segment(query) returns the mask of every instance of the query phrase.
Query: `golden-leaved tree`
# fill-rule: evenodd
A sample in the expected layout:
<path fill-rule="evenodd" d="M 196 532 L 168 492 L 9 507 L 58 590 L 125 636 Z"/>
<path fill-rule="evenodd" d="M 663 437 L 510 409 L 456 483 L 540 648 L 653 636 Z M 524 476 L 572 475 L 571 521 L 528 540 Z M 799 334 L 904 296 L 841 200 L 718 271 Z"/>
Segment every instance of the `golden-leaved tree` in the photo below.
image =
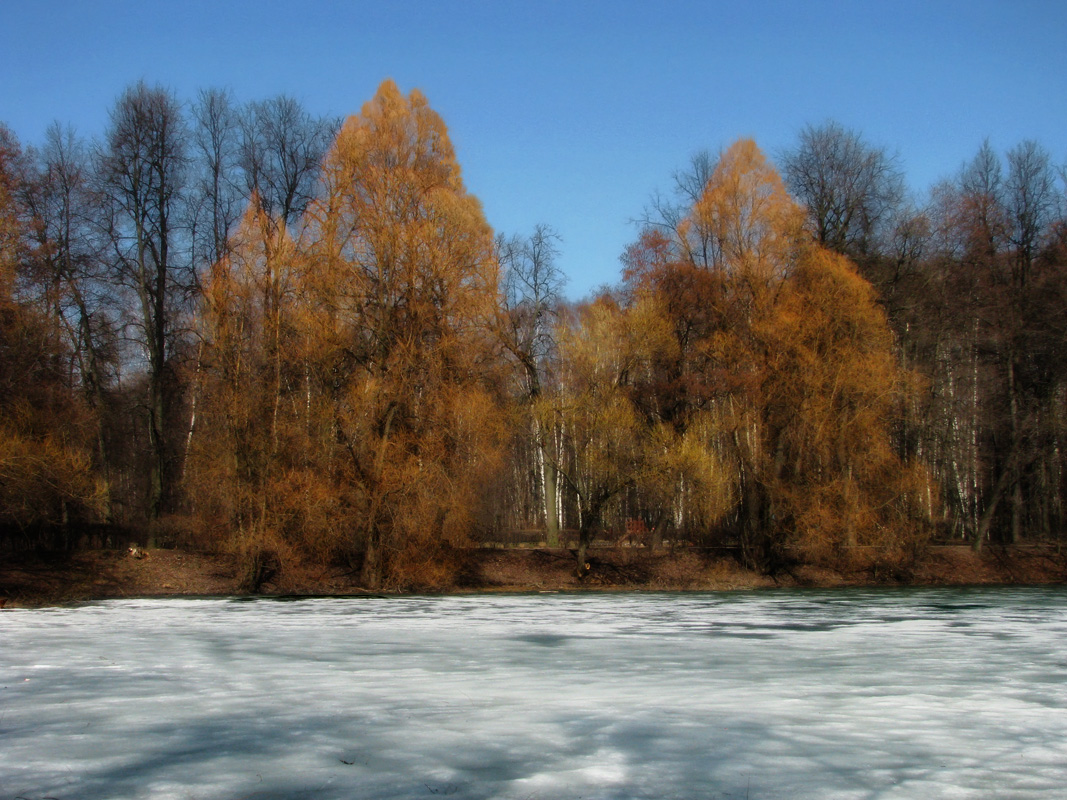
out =
<path fill-rule="evenodd" d="M 915 379 L 898 365 L 888 324 L 872 290 L 847 260 L 822 248 L 803 231 L 804 212 L 788 195 L 778 175 L 752 141 L 741 140 L 725 152 L 692 214 L 715 233 L 723 286 L 718 302 L 719 327 L 706 343 L 713 360 L 736 380 L 727 395 L 738 484 L 741 541 L 749 561 L 767 564 L 782 559 L 791 546 L 807 559 L 854 560 L 859 545 L 878 545 L 877 555 L 894 562 L 908 555 L 922 524 L 921 492 L 924 477 L 918 468 L 901 461 L 892 445 L 893 426 L 904 393 L 915 388 Z"/>
<path fill-rule="evenodd" d="M 659 352 L 674 347 L 663 311 L 655 301 L 647 297 L 623 309 L 609 297 L 602 297 L 580 309 L 575 320 L 561 322 L 558 336 L 560 355 L 558 385 L 537 397 L 532 406 L 540 427 L 560 431 L 544 451 L 573 497 L 579 518 L 577 576 L 586 574 L 586 552 L 602 528 L 605 516 L 635 490 L 651 494 L 667 503 L 664 480 L 691 472 L 690 449 L 671 437 L 668 429 L 643 411 L 637 393 Z M 679 445 L 668 452 L 664 445 Z"/>
<path fill-rule="evenodd" d="M 819 246 L 804 229 L 804 210 L 791 199 L 778 174 L 752 140 L 740 140 L 723 153 L 691 210 L 671 238 L 650 231 L 627 254 L 630 292 L 658 298 L 679 347 L 657 365 L 649 394 L 674 433 L 714 454 L 730 488 L 716 481 L 718 502 L 706 505 L 702 524 L 715 524 L 714 511 L 719 510 L 718 528 L 736 533 L 747 563 L 771 568 L 796 555 L 807 560 L 852 561 L 862 551 L 894 563 L 906 558 L 923 538 L 930 486 L 922 469 L 901 460 L 894 445 L 895 424 L 905 396 L 918 388 L 915 377 L 900 367 L 889 327 L 870 286 L 846 259 Z"/>
<path fill-rule="evenodd" d="M 445 125 L 418 90 L 405 96 L 388 80 L 359 114 L 346 120 L 324 164 L 322 197 L 309 208 L 303 251 L 302 292 L 307 301 L 311 420 L 320 446 L 328 449 L 331 469 L 345 506 L 352 545 L 361 557 L 362 579 L 367 586 L 439 583 L 448 577 L 450 547 L 466 540 L 499 457 L 502 423 L 492 379 L 494 354 L 488 329 L 497 298 L 497 271 L 492 234 L 477 199 L 466 191 Z"/>
<path fill-rule="evenodd" d="M 271 215 L 254 194 L 242 221 L 231 236 L 227 255 L 213 267 L 204 285 L 201 325 L 203 340 L 199 419 L 193 434 L 187 484 L 198 514 L 215 529 L 229 532 L 224 541 L 239 555 L 245 587 L 257 589 L 273 562 L 312 557 L 323 562 L 337 554 L 329 490 L 322 483 L 307 433 L 307 380 L 303 352 L 306 320 L 296 293 L 296 246 L 282 222 Z"/>
<path fill-rule="evenodd" d="M 761 524 L 772 538 L 766 542 L 772 553 L 787 545 L 797 548 L 805 559 L 824 562 L 906 562 L 924 540 L 930 512 L 928 478 L 921 466 L 901 460 L 893 438 L 906 395 L 918 389 L 918 377 L 902 369 L 895 355 L 891 333 L 871 287 L 844 257 L 813 245 L 802 250 L 770 313 L 755 324 L 751 337 L 766 359 L 757 362 L 758 379 L 749 385 L 750 423 L 760 435 L 758 447 L 745 451 L 750 460 L 757 452 L 761 458 L 753 471 L 767 492 Z"/>

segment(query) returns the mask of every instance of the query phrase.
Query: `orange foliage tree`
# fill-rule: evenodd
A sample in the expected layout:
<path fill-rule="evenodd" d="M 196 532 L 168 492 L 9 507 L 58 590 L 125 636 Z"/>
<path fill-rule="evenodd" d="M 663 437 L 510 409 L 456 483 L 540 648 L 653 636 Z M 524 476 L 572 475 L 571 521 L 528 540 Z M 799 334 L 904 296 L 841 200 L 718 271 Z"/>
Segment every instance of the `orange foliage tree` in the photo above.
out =
<path fill-rule="evenodd" d="M 431 585 L 448 577 L 448 548 L 466 540 L 498 457 L 503 430 L 493 385 L 494 353 L 488 330 L 497 298 L 497 271 L 492 234 L 477 199 L 466 191 L 445 125 L 417 90 L 405 97 L 391 81 L 386 81 L 359 115 L 346 120 L 325 162 L 322 198 L 311 206 L 303 249 L 302 291 L 306 299 L 308 364 L 313 387 L 310 412 L 320 446 L 328 448 L 330 467 L 345 500 L 351 542 L 361 556 L 363 581 L 368 587 L 414 580 Z"/>
<path fill-rule="evenodd" d="M 216 529 L 231 532 L 227 542 L 240 557 L 246 587 L 257 588 L 273 561 L 308 555 L 325 561 L 335 554 L 330 542 L 329 508 L 309 460 L 304 426 L 307 389 L 301 351 L 302 336 L 296 291 L 295 246 L 283 223 L 264 209 L 255 193 L 240 225 L 231 237 L 227 255 L 213 267 L 204 285 L 201 330 L 203 338 L 199 420 L 191 443 L 187 485 L 196 511 Z"/>
<path fill-rule="evenodd" d="M 719 497 L 732 499 L 732 509 L 721 506 L 720 524 L 735 530 L 747 562 L 770 567 L 796 552 L 807 559 L 852 559 L 863 545 L 876 545 L 878 555 L 895 561 L 908 555 L 922 524 L 924 490 L 929 488 L 921 469 L 902 462 L 892 445 L 895 418 L 903 393 L 915 390 L 915 379 L 896 362 L 892 335 L 872 290 L 847 261 L 818 246 L 804 230 L 804 211 L 787 194 L 781 178 L 752 141 L 740 140 L 722 154 L 703 191 L 672 240 L 652 232 L 627 253 L 629 290 L 661 298 L 680 346 L 660 367 L 652 395 L 663 398 L 657 407 L 677 432 L 688 432 L 699 415 L 706 448 L 717 454 L 734 487 Z M 700 229 L 701 253 L 689 252 L 690 229 Z"/>
<path fill-rule="evenodd" d="M 490 332 L 497 294 L 497 271 L 491 232 L 476 198 L 466 192 L 443 122 L 416 90 L 406 97 L 387 81 L 359 115 L 347 119 L 325 159 L 320 190 L 294 235 L 255 196 L 222 261 L 215 265 L 205 286 L 202 325 L 204 333 L 202 415 L 192 448 L 198 467 L 196 502 L 201 515 L 235 532 L 232 543 L 246 568 L 246 585 L 256 587 L 273 561 L 314 558 L 324 564 L 339 557 L 352 561 L 368 587 L 435 586 L 452 579 L 450 548 L 466 541 L 485 506 L 483 495 L 498 464 L 504 424 L 493 376 L 497 365 Z"/>

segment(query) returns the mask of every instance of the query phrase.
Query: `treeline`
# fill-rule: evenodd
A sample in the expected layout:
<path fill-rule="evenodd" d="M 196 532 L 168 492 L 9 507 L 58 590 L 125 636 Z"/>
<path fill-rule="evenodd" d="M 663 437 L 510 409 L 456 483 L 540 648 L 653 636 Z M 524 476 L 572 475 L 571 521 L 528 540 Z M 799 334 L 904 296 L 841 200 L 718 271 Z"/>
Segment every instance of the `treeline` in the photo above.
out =
<path fill-rule="evenodd" d="M 493 235 L 477 199 L 467 192 L 443 122 L 417 90 L 406 96 L 387 81 L 360 113 L 342 122 L 314 117 L 288 97 L 240 105 L 225 92 L 205 91 L 188 107 L 166 90 L 138 83 L 117 99 L 106 134 L 92 143 L 54 126 L 40 147 L 24 148 L 0 126 L 0 547 L 76 548 L 127 532 L 150 545 L 228 550 L 239 555 L 247 588 L 255 588 L 270 570 L 296 563 L 347 564 L 368 587 L 436 586 L 453 580 L 461 547 L 533 530 L 551 546 L 575 543 L 579 574 L 593 540 L 627 538 L 656 548 L 666 541 L 734 545 L 747 565 L 772 570 L 792 562 L 907 564 L 934 535 L 974 543 L 1060 539 L 1064 526 L 1065 312 L 1063 270 L 1067 253 L 1062 184 L 1045 151 L 1027 141 L 1000 158 L 989 146 L 921 205 L 909 200 L 895 159 L 833 123 L 805 129 L 777 172 L 752 141 L 741 140 L 717 156 L 701 155 L 676 176 L 676 194 L 654 197 L 616 287 L 578 305 L 563 301 L 558 237 L 545 225 L 524 236 Z"/>

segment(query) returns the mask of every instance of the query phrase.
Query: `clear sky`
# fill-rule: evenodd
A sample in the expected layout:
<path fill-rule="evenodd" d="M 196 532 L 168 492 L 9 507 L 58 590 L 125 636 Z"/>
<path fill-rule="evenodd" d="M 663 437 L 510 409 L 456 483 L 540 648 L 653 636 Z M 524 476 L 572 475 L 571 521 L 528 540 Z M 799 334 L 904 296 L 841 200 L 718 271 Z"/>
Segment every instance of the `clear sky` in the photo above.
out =
<path fill-rule="evenodd" d="M 1036 139 L 1059 164 L 1067 162 L 1067 3 L 1063 0 L 952 0 L 753 2 L 431 0 L 326 2 L 194 0 L 0 0 L 0 118 L 27 144 L 39 143 L 50 122 L 70 123 L 86 138 L 102 133 L 111 105 L 126 86 L 140 79 L 170 87 L 184 100 L 209 86 L 230 87 L 239 100 L 256 100 L 283 93 L 297 97 L 313 114 L 355 114 L 387 76 L 406 91 L 418 86 L 448 124 L 469 189 L 480 198 L 496 231 L 526 234 L 539 222 L 556 227 L 563 239 L 561 265 L 569 276 L 568 295 L 577 298 L 619 277 L 619 258 L 652 191 L 670 189 L 671 174 L 702 148 L 716 152 L 741 136 L 751 136 L 770 156 L 794 144 L 803 125 L 833 119 L 898 154 L 911 186 L 919 195 L 972 157 L 986 137 L 1000 153 L 1025 139 Z"/>

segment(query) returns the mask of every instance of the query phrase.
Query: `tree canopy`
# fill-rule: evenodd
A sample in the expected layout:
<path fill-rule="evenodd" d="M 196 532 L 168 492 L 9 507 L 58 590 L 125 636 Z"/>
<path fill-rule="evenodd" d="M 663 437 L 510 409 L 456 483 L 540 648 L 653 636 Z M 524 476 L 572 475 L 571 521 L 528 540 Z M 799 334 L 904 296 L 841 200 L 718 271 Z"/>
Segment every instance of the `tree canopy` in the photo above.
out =
<path fill-rule="evenodd" d="M 597 543 L 726 547 L 749 566 L 774 572 L 800 562 L 903 570 L 932 538 L 973 544 L 1062 540 L 1067 519 L 1065 318 L 1067 223 L 1063 173 L 1038 143 L 1025 141 L 1001 154 L 988 142 L 926 198 L 907 197 L 896 157 L 833 121 L 804 128 L 777 168 L 752 140 L 742 138 L 717 154 L 703 150 L 674 176 L 675 193 L 653 198 L 624 254 L 619 283 L 579 302 L 566 299 L 559 257 L 567 243 L 544 221 L 528 235 L 492 231 L 480 201 L 467 189 L 447 127 L 422 93 L 385 81 L 358 113 L 343 120 L 314 117 L 287 95 L 241 104 L 227 91 L 206 90 L 188 107 L 170 91 L 138 82 L 117 97 L 105 136 L 90 143 L 55 125 L 40 148 L 24 148 L 0 126 L 0 547 L 72 547 L 95 529 L 128 530 L 143 541 L 233 552 L 247 588 L 257 589 L 277 570 L 340 566 L 370 587 L 431 588 L 456 582 L 461 548 L 520 539 L 571 549 L 581 576 Z"/>

